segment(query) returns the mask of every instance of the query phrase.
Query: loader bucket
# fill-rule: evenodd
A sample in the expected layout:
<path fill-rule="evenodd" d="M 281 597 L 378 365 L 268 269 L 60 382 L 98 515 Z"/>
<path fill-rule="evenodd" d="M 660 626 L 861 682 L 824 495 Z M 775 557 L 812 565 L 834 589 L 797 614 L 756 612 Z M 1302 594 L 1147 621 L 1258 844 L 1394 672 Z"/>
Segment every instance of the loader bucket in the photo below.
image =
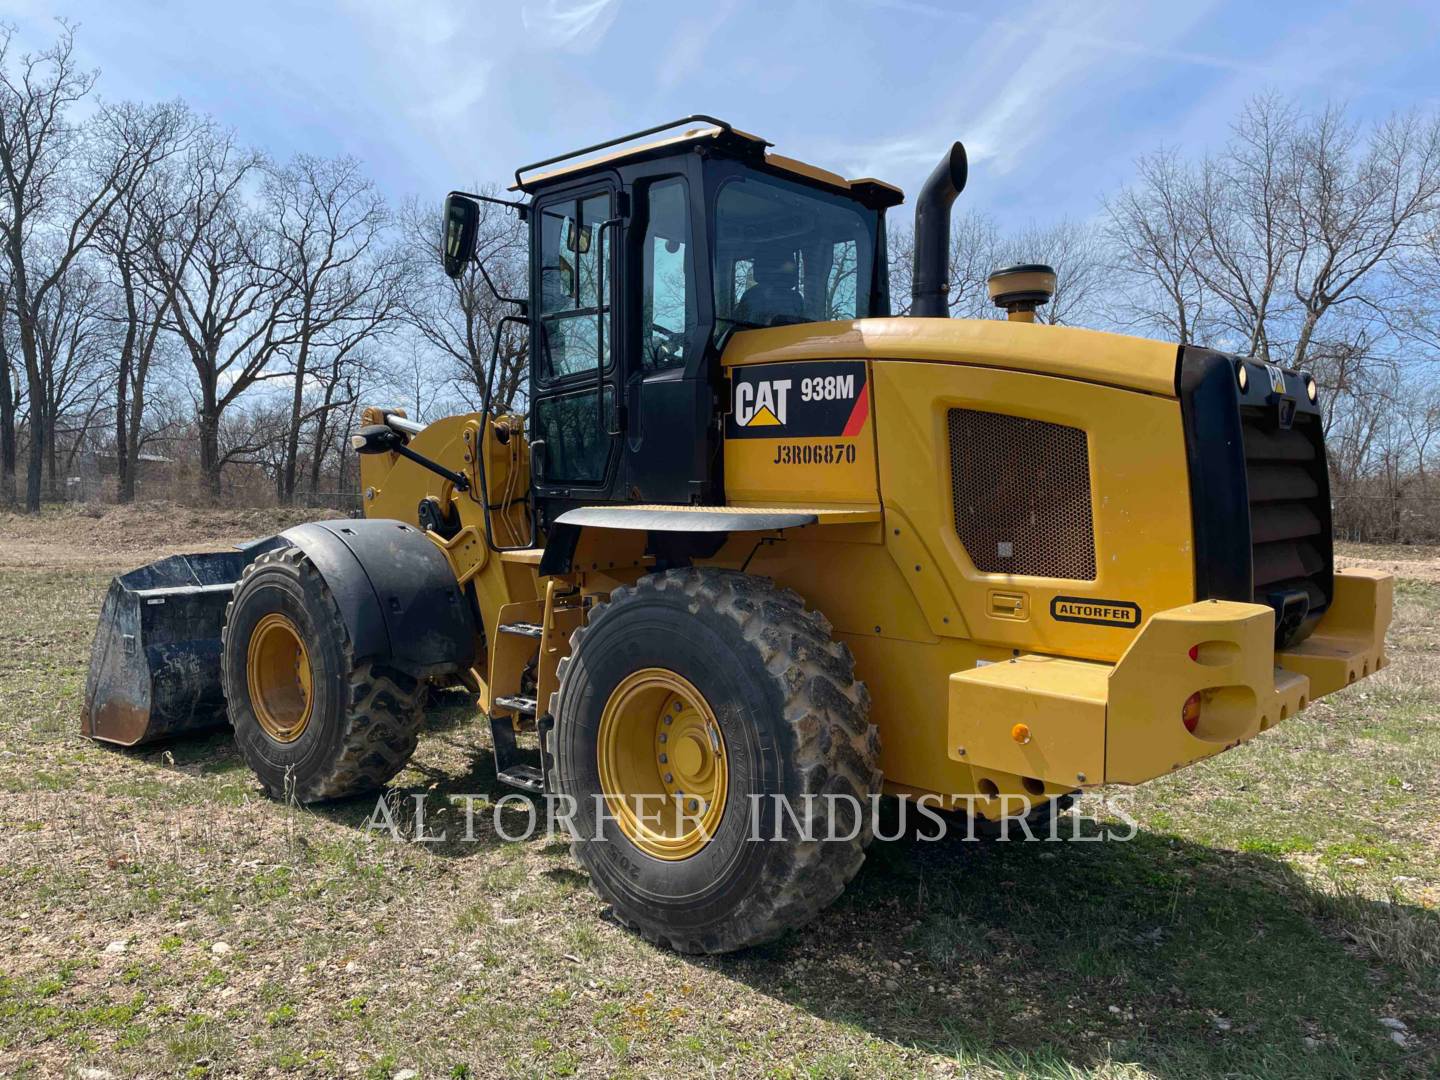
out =
<path fill-rule="evenodd" d="M 225 706 L 220 677 L 221 635 L 226 607 L 245 567 L 261 553 L 285 542 L 274 536 L 228 552 L 171 556 L 113 579 L 102 608 L 91 655 L 81 734 L 128 747 L 225 723 Z"/>

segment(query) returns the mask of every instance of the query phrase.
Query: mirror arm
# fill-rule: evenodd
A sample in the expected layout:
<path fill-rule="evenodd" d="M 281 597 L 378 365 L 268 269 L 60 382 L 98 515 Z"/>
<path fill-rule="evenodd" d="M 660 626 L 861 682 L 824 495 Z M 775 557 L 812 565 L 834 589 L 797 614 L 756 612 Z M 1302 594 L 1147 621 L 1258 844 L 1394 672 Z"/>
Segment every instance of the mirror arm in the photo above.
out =
<path fill-rule="evenodd" d="M 529 305 L 529 300 L 504 296 L 498 290 L 487 271 L 483 261 L 477 256 L 473 260 L 493 295 L 500 302 L 515 305 L 521 315 L 528 315 Z"/>
<path fill-rule="evenodd" d="M 411 449 L 403 443 L 399 443 L 391 449 L 395 453 L 409 460 L 448 481 L 458 491 L 467 493 L 470 489 L 469 479 L 462 474 L 452 471 L 443 465 Z"/>
<path fill-rule="evenodd" d="M 508 200 L 483 194 L 456 190 L 449 193 L 451 195 L 456 195 L 476 201 L 486 202 L 514 210 L 522 220 L 528 218 L 529 204 L 520 200 Z"/>

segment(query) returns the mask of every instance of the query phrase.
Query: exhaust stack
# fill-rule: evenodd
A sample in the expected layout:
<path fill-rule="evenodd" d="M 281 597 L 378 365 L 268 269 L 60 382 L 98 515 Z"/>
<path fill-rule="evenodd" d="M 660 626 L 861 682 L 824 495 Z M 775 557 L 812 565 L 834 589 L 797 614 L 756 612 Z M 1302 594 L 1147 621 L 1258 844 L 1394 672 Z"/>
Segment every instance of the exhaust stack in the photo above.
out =
<path fill-rule="evenodd" d="M 911 316 L 948 318 L 950 209 L 955 199 L 965 186 L 968 174 L 967 156 L 962 143 L 955 142 L 944 159 L 939 162 L 923 186 L 917 199 L 915 213 Z"/>

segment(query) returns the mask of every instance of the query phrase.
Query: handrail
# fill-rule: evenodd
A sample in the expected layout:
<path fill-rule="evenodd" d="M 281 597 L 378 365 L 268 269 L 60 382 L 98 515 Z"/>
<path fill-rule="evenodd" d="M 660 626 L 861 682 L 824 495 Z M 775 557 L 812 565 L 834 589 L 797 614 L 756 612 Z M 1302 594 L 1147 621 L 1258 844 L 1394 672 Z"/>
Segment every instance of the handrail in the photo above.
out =
<path fill-rule="evenodd" d="M 601 142 L 596 144 L 517 167 L 514 173 L 516 188 L 523 189 L 522 174 L 545 166 L 579 157 L 690 123 L 699 122 L 713 125 L 723 134 L 733 133 L 734 129 L 729 122 L 704 114 L 693 114 L 685 117 Z"/>
<path fill-rule="evenodd" d="M 512 314 L 504 316 L 495 323 L 494 346 L 483 395 L 479 435 L 475 449 L 476 459 L 476 473 L 479 484 L 486 542 L 490 550 L 498 552 L 525 550 L 534 546 L 538 531 L 534 498 L 530 497 L 529 534 L 525 543 L 513 546 L 498 546 L 494 540 L 490 498 L 488 493 L 487 462 L 485 448 L 492 406 L 493 389 L 501 344 L 503 329 L 506 323 L 514 322 L 522 325 L 528 330 L 530 323 L 527 317 Z M 532 474 L 531 483 L 533 489 L 534 478 Z"/>
<path fill-rule="evenodd" d="M 605 287 L 605 273 L 606 257 L 605 238 L 606 230 L 621 225 L 621 218 L 609 218 L 599 224 L 597 231 L 596 292 L 597 318 L 597 377 L 596 381 L 597 403 L 596 421 L 598 430 L 613 438 L 619 431 L 611 431 L 604 409 L 604 397 L 606 365 L 604 351 L 607 309 Z M 613 346 L 615 335 L 611 332 L 611 358 L 617 365 L 619 361 Z M 612 330 L 614 323 L 614 306 L 612 302 L 609 306 Z"/>

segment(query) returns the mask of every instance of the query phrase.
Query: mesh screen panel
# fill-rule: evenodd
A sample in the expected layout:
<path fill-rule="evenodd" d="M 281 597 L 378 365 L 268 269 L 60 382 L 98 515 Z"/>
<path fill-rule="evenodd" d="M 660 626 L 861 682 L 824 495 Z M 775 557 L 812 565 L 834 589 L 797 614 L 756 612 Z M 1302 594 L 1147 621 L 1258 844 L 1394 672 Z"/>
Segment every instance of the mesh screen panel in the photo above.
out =
<path fill-rule="evenodd" d="M 1083 429 L 1031 419 L 969 409 L 951 409 L 948 416 L 955 529 L 976 567 L 981 571 L 1077 580 L 1095 580 L 1096 570 L 1087 435 Z"/>

